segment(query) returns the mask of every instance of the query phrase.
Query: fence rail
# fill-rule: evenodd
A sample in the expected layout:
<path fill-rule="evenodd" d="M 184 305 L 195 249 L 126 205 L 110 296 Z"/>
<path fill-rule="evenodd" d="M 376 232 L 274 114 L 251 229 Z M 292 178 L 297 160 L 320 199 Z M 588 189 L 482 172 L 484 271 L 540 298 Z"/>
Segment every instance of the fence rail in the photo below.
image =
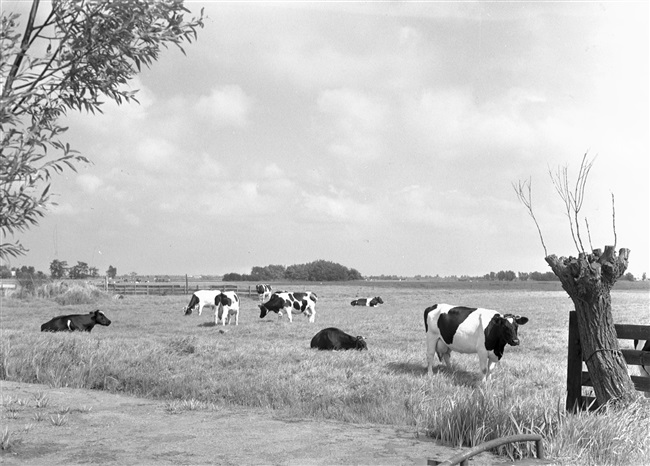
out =
<path fill-rule="evenodd" d="M 569 317 L 568 357 L 567 364 L 567 389 L 566 410 L 573 411 L 579 409 L 584 410 L 597 407 L 593 396 L 582 396 L 582 386 L 593 387 L 593 383 L 589 372 L 583 368 L 583 357 L 579 335 L 576 311 L 571 311 Z M 615 324 L 615 329 L 618 339 L 639 340 L 650 340 L 650 326 L 622 324 Z M 620 349 L 627 365 L 637 365 L 650 366 L 650 352 L 633 349 Z M 634 375 L 630 375 L 636 391 L 650 392 L 650 378 Z"/>
<path fill-rule="evenodd" d="M 213 283 L 208 284 L 204 283 L 171 284 L 165 283 L 105 283 L 105 291 L 111 293 L 121 295 L 186 295 L 202 289 L 217 289 L 223 291 L 234 291 L 240 295 L 257 296 L 257 293 L 253 285 L 241 286 L 233 284 Z"/>

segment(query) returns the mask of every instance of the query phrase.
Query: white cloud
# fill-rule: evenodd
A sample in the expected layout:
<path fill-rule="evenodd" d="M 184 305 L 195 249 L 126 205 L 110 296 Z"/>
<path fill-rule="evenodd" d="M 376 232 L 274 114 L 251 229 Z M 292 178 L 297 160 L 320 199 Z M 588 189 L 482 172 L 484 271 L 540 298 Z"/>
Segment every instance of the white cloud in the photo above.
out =
<path fill-rule="evenodd" d="M 248 122 L 249 114 L 253 106 L 253 99 L 244 92 L 240 86 L 236 85 L 228 85 L 212 89 L 209 95 L 200 97 L 195 107 L 200 114 L 211 119 L 215 123 L 222 126 L 227 126 L 244 127 Z"/>
<path fill-rule="evenodd" d="M 166 171 L 175 168 L 169 165 L 173 162 L 173 157 L 176 151 L 172 143 L 160 138 L 146 138 L 136 145 L 135 155 L 139 163 L 148 170 L 155 171 Z"/>
<path fill-rule="evenodd" d="M 372 98 L 364 93 L 350 89 L 324 90 L 319 97 L 317 104 L 320 111 L 331 119 L 331 142 L 329 148 L 332 153 L 352 159 L 370 159 L 379 157 L 382 153 L 382 135 L 388 112 L 388 107 L 377 98 Z"/>
<path fill-rule="evenodd" d="M 94 175 L 90 174 L 84 174 L 77 176 L 76 181 L 79 186 L 87 193 L 94 193 L 103 185 L 103 181 L 98 177 Z"/>

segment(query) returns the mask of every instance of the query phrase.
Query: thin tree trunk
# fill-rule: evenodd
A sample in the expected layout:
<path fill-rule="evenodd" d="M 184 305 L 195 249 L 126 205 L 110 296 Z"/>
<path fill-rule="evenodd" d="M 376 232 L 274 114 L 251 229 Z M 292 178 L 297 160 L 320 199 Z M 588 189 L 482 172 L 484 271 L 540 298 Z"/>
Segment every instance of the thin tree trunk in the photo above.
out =
<path fill-rule="evenodd" d="M 626 403 L 635 398 L 635 390 L 627 371 L 627 366 L 619 347 L 612 315 L 610 289 L 627 268 L 630 249 L 621 248 L 617 257 L 614 246 L 606 246 L 603 254 L 598 248 L 591 254 L 580 254 L 578 258 L 571 257 L 567 258 L 550 255 L 545 259 L 560 280 L 563 288 L 567 292 L 574 303 L 578 321 L 578 326 L 583 356 L 592 380 L 597 401 L 600 406 L 610 401 Z"/>

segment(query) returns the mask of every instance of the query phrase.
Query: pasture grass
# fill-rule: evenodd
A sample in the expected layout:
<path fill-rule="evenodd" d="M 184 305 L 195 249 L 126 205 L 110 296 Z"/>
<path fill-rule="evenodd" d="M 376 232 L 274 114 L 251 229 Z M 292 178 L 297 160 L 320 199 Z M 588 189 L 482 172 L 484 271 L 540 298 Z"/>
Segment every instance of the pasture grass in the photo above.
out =
<path fill-rule="evenodd" d="M 207 311 L 201 316 L 183 316 L 181 310 L 190 296 L 129 296 L 122 300 L 107 300 L 99 306 L 113 322 L 110 327 L 96 326 L 92 333 L 40 333 L 40 324 L 59 314 L 86 313 L 96 305 L 60 305 L 41 298 L 25 301 L 4 299 L 0 316 L 3 339 L 0 349 L 0 378 L 54 386 L 97 389 L 165 400 L 169 413 L 234 405 L 275 409 L 280 415 L 413 427 L 414 434 L 431 436 L 451 445 L 476 445 L 495 438 L 520 433 L 542 433 L 547 454 L 562 464 L 649 464 L 648 401 L 642 400 L 622 412 L 609 409 L 594 413 L 567 414 L 564 410 L 569 299 L 563 291 L 519 289 L 437 289 L 379 286 L 317 285 L 305 287 L 318 294 L 315 325 L 298 315 L 292 324 L 273 315 L 260 319 L 256 299 L 242 298 L 239 326 L 226 326 L 228 332 L 220 333 L 221 326 L 214 326 L 212 313 Z M 432 377 L 426 376 L 423 310 L 435 302 L 480 306 L 526 315 L 531 321 L 520 328 L 521 346 L 508 348 L 488 384 L 481 383 L 477 356 L 452 354 L 452 371 L 438 364 Z M 614 318 L 617 323 L 650 324 L 648 291 L 613 291 Z M 330 325 L 367 339 L 369 351 L 328 352 L 309 349 L 309 342 L 317 331 Z M 348 303 L 362 292 L 367 296 L 382 296 L 386 304 L 375 309 L 353 307 Z M 501 447 L 497 453 L 514 458 L 532 456 L 532 442 Z"/>

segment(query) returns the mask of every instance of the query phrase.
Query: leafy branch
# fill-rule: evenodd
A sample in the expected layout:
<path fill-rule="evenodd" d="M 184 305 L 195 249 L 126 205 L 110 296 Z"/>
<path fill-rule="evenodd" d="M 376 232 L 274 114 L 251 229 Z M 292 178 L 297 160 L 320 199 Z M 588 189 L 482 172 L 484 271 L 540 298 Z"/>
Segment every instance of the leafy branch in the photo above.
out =
<path fill-rule="evenodd" d="M 41 24 L 36 24 L 41 1 L 33 0 L 23 33 L 19 33 L 19 15 L 3 11 L 0 24 L 0 81 L 2 88 L 0 95 L 0 238 L 0 259 L 24 254 L 25 250 L 19 241 L 5 243 L 5 238 L 24 231 L 37 224 L 51 203 L 50 182 L 52 176 L 90 161 L 60 139 L 68 129 L 56 123 L 69 110 L 101 111 L 102 97 L 119 103 L 136 101 L 135 92 L 124 87 L 144 66 L 150 67 L 158 58 L 162 48 L 172 44 L 185 53 L 182 44 L 197 39 L 197 29 L 203 27 L 203 9 L 198 18 L 184 19 L 188 11 L 179 0 L 141 0 L 126 2 L 89 2 L 77 0 L 52 0 L 50 12 Z"/>

